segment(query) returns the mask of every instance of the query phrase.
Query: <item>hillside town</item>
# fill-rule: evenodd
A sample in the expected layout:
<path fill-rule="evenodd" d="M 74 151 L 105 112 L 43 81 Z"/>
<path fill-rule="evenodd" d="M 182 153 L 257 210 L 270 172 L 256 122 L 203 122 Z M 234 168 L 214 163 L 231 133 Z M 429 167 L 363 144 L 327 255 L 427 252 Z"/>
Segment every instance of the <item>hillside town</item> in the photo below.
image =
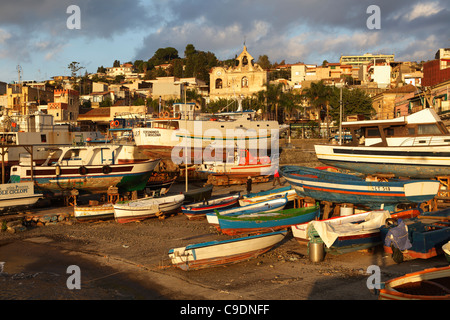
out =
<path fill-rule="evenodd" d="M 155 115 L 171 109 L 173 102 L 194 102 L 197 109 L 207 113 L 228 110 L 237 110 L 239 103 L 246 109 L 253 109 L 263 118 L 290 124 L 291 128 L 306 128 L 309 134 L 302 130 L 303 137 L 313 136 L 325 137 L 336 130 L 339 120 L 337 109 L 343 108 L 343 121 L 354 119 L 389 119 L 414 113 L 424 108 L 433 107 L 444 121 L 448 118 L 450 108 L 448 100 L 448 86 L 450 82 L 450 48 L 438 48 L 433 60 L 417 62 L 396 60 L 394 54 L 380 54 L 342 55 L 339 62 L 305 63 L 288 64 L 284 62 L 271 64 L 267 56 L 253 57 L 245 45 L 237 58 L 219 62 L 213 54 L 195 50 L 194 45 L 187 45 L 184 59 L 178 57 L 178 52 L 172 48 L 160 48 L 151 60 L 123 63 L 117 60 L 111 67 L 99 67 L 97 73 L 83 73 L 84 67 L 73 61 L 68 67 L 69 75 L 58 75 L 41 82 L 30 79 L 21 79 L 21 67 L 17 66 L 18 80 L 11 83 L 0 82 L 0 106 L 4 116 L 32 114 L 38 112 L 52 115 L 56 124 L 68 124 L 104 130 L 116 116 L 126 114 Z M 358 91 L 370 104 L 369 109 L 361 110 L 346 103 L 346 92 Z M 343 101 L 330 96 L 345 89 Z M 196 55 L 208 61 L 201 66 L 201 59 L 188 59 Z M 334 88 L 333 92 L 322 88 Z"/>

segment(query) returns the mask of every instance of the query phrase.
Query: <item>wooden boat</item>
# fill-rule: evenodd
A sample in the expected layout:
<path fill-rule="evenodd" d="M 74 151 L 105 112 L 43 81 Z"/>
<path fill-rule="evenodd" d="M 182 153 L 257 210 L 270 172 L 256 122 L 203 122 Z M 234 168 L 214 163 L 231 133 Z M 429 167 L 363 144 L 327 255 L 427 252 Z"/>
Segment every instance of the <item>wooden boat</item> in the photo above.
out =
<path fill-rule="evenodd" d="M 275 168 L 278 163 L 278 158 L 273 157 L 273 159 L 267 156 L 257 157 L 259 156 L 254 156 L 246 149 L 239 149 L 236 157 L 232 156 L 232 161 L 227 162 L 222 160 L 218 161 L 205 161 L 200 165 L 197 166 L 197 171 L 209 174 L 233 176 L 258 176 L 271 175 L 275 170 Z"/>
<path fill-rule="evenodd" d="M 288 201 L 292 201 L 296 199 L 297 195 L 295 191 L 290 184 L 289 186 L 255 193 L 251 193 L 243 196 L 239 201 L 239 205 L 243 206 L 251 204 L 258 202 L 265 201 L 277 197 L 283 197 L 287 194 Z"/>
<path fill-rule="evenodd" d="M 143 220 L 149 218 L 175 212 L 179 209 L 183 202 L 184 198 L 183 193 L 178 195 L 161 197 L 162 198 L 143 198 L 114 204 L 114 217 L 117 222 L 124 223 Z"/>
<path fill-rule="evenodd" d="M 450 209 L 436 211 L 423 213 L 414 218 L 399 220 L 398 223 L 387 226 L 381 228 L 381 235 L 383 242 L 385 252 L 391 254 L 395 262 L 399 263 L 403 261 L 404 257 L 412 259 L 427 259 L 442 254 L 442 246 L 450 240 Z"/>
<path fill-rule="evenodd" d="M 287 198 L 285 197 L 283 198 L 277 198 L 265 201 L 266 202 L 258 202 L 247 206 L 221 210 L 214 210 L 214 212 L 210 212 L 206 213 L 206 216 L 208 223 L 214 226 L 220 230 L 219 223 L 217 215 L 235 215 L 255 213 L 262 212 L 271 212 L 276 211 L 283 210 L 287 203 Z"/>
<path fill-rule="evenodd" d="M 450 155 L 449 151 L 450 141 L 450 133 L 433 108 L 427 108 L 410 115 L 387 120 L 375 120 L 343 122 L 342 126 L 352 132 L 352 142 L 348 144 L 341 144 L 315 145 L 316 156 L 320 162 L 340 168 L 368 174 L 392 174 L 397 177 L 406 177 L 418 179 L 424 179 L 450 175 Z M 360 133 L 364 138 L 364 142 L 360 141 Z"/>
<path fill-rule="evenodd" d="M 421 271 L 410 273 L 400 277 L 389 280 L 382 284 L 382 287 L 379 292 L 379 300 L 450 300 L 450 266 L 446 267 L 425 269 Z"/>
<path fill-rule="evenodd" d="M 181 207 L 182 211 L 190 220 L 204 218 L 208 212 L 214 212 L 214 210 L 224 210 L 234 206 L 238 204 L 239 196 L 240 198 L 240 193 L 232 195 L 220 196 L 212 198 L 208 200 L 187 205 Z"/>
<path fill-rule="evenodd" d="M 6 211 L 10 209 L 24 207 L 33 206 L 38 200 L 43 198 L 45 196 L 40 193 L 35 193 L 34 188 L 34 184 L 31 182 L 21 182 L 17 183 L 12 183 L 0 184 L 0 211 Z"/>
<path fill-rule="evenodd" d="M 383 243 L 380 232 L 380 228 L 386 224 L 386 220 L 395 217 L 409 217 L 419 215 L 422 211 L 418 209 L 412 209 L 399 212 L 394 215 L 389 214 L 388 210 L 381 210 L 369 211 L 346 216 L 341 216 L 323 220 L 312 221 L 305 225 L 297 225 L 291 227 L 294 238 L 300 242 L 313 240 L 314 241 L 321 240 L 325 245 L 325 251 L 334 254 L 341 254 L 349 252 L 374 247 Z"/>
<path fill-rule="evenodd" d="M 217 214 L 218 219 L 221 232 L 228 235 L 247 234 L 278 230 L 291 227 L 293 225 L 313 220 L 319 216 L 320 212 L 319 205 L 312 207 L 296 208 L 270 212 L 264 212 L 235 215 L 223 215 Z"/>
<path fill-rule="evenodd" d="M 432 199 L 436 196 L 440 186 L 440 182 L 436 180 L 413 180 L 393 179 L 387 182 L 374 179 L 364 178 L 351 174 L 347 174 L 297 166 L 281 166 L 280 172 L 296 191 L 298 195 L 305 197 L 310 197 L 316 200 L 327 201 L 338 203 L 348 203 L 364 205 L 374 210 L 383 206 L 393 212 L 397 204 L 404 203 L 421 203 Z"/>
<path fill-rule="evenodd" d="M 101 220 L 114 219 L 114 208 L 113 204 L 109 203 L 97 205 L 90 205 L 80 206 L 78 205 L 74 206 L 74 216 L 77 220 L 84 221 L 97 220 Z"/>
<path fill-rule="evenodd" d="M 268 251 L 273 247 L 284 239 L 287 233 L 286 231 L 274 232 L 221 241 L 214 241 L 191 245 L 184 247 L 169 250 L 169 256 L 174 265 L 183 270 L 192 270 L 231 264 L 254 258 Z"/>
<path fill-rule="evenodd" d="M 145 187 L 145 190 L 147 194 L 163 193 L 163 194 L 168 192 L 175 181 L 176 181 L 177 177 L 168 177 L 164 176 L 152 175 L 148 181 Z"/>
<path fill-rule="evenodd" d="M 212 184 L 211 184 L 204 185 L 206 186 L 186 191 L 188 192 L 184 192 L 185 200 L 184 198 L 185 203 L 199 202 L 202 201 L 210 199 L 212 194 L 213 186 Z"/>
<path fill-rule="evenodd" d="M 22 163 L 11 168 L 11 179 L 13 182 L 30 181 L 34 180 L 36 188 L 43 192 L 60 193 L 65 190 L 77 189 L 81 192 L 88 193 L 105 193 L 110 186 L 118 187 L 120 192 L 143 190 L 153 170 L 161 159 L 143 161 L 134 163 L 118 164 L 117 160 L 122 149 L 122 146 L 110 145 L 84 146 L 62 147 L 54 150 L 61 153 L 56 162 L 50 162 L 53 156 L 53 153 L 48 157 L 46 162 L 39 166 L 32 167 L 30 163 Z"/>
<path fill-rule="evenodd" d="M 446 259 L 450 264 L 450 241 L 448 242 L 444 245 L 443 244 L 442 249 L 446 258 Z"/>

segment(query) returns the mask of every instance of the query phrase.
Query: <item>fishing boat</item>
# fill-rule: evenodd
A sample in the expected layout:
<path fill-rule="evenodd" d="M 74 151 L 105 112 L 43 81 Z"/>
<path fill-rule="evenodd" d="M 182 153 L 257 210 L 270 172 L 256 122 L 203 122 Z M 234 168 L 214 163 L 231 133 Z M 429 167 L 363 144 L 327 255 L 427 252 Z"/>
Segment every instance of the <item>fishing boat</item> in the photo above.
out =
<path fill-rule="evenodd" d="M 234 206 L 238 204 L 239 196 L 240 198 L 240 193 L 232 195 L 222 195 L 203 201 L 182 206 L 181 208 L 184 215 L 190 220 L 205 218 L 207 212 L 214 212 L 214 210 L 224 210 Z"/>
<path fill-rule="evenodd" d="M 126 223 L 136 221 L 140 221 L 149 218 L 175 212 L 180 208 L 184 199 L 184 194 L 178 194 L 180 195 L 167 196 L 159 198 L 144 198 L 121 202 L 114 204 L 114 218 L 119 223 Z"/>
<path fill-rule="evenodd" d="M 33 114 L 19 115 L 12 115 L 10 116 L 4 115 L 0 117 L 0 138 L 2 145 L 8 152 L 5 152 L 1 159 L 5 167 L 9 171 L 10 167 L 14 165 L 18 165 L 23 157 L 29 156 L 28 150 L 33 152 L 33 160 L 38 165 L 44 163 L 50 154 L 49 146 L 59 147 L 61 146 L 84 145 L 86 141 L 98 139 L 104 135 L 97 131 L 77 131 L 68 125 L 63 125 L 55 124 L 53 115 L 38 112 Z"/>
<path fill-rule="evenodd" d="M 207 222 L 220 230 L 219 223 L 217 215 L 235 215 L 255 213 L 262 212 L 271 212 L 276 211 L 283 210 L 287 203 L 287 196 L 282 198 L 277 198 L 244 206 L 239 206 L 239 207 L 221 210 L 214 210 L 214 212 L 210 212 L 206 213 Z"/>
<path fill-rule="evenodd" d="M 196 170 L 201 173 L 217 175 L 238 176 L 258 176 L 271 175 L 275 170 L 275 168 L 278 164 L 278 155 L 274 154 L 272 157 L 266 156 L 255 156 L 247 149 L 239 149 L 234 157 L 225 161 L 222 160 L 218 161 L 203 161 L 203 163 L 197 166 Z"/>
<path fill-rule="evenodd" d="M 225 146 L 232 143 L 244 148 L 257 148 L 270 149 L 273 143 L 278 144 L 279 125 L 277 121 L 269 121 L 255 120 L 255 111 L 242 111 L 230 113 L 210 114 L 200 114 L 195 111 L 195 104 L 182 104 L 176 103 L 171 111 L 167 111 L 148 121 L 141 127 L 134 127 L 132 131 L 137 146 L 146 150 L 150 155 L 167 160 L 171 160 L 186 148 L 188 148 L 189 162 L 195 162 L 190 159 L 200 160 L 198 164 L 204 161 L 222 160 L 226 159 Z"/>
<path fill-rule="evenodd" d="M 406 177 L 418 179 L 424 179 L 450 175 L 450 134 L 446 127 L 433 108 L 427 108 L 410 115 L 387 120 L 375 120 L 342 122 L 342 126 L 350 130 L 353 138 L 351 143 L 339 145 L 337 144 L 315 145 L 316 156 L 320 162 L 340 168 L 368 174 L 392 174 L 397 177 Z"/>
<path fill-rule="evenodd" d="M 18 183 L 12 183 L 0 184 L 0 211 L 3 211 L 11 209 L 16 209 L 22 207 L 26 207 L 34 205 L 38 200 L 43 198 L 45 196 L 40 193 L 35 193 L 34 188 L 34 184 L 31 182 L 22 182 Z"/>
<path fill-rule="evenodd" d="M 436 268 L 431 268 L 420 271 L 407 274 L 387 281 L 381 284 L 381 288 L 379 291 L 379 300 L 450 300 L 450 266 L 446 267 Z"/>
<path fill-rule="evenodd" d="M 294 225 L 313 220 L 320 215 L 320 209 L 318 205 L 313 207 L 294 208 L 271 212 L 264 212 L 235 215 L 223 215 L 217 214 L 219 222 L 220 230 L 223 234 L 231 235 L 244 234 L 248 234 L 272 231 L 288 228 Z"/>
<path fill-rule="evenodd" d="M 377 210 L 364 212 L 346 216 L 335 217 L 323 220 L 312 221 L 307 225 L 306 236 L 303 232 L 305 225 L 293 226 L 292 230 L 294 238 L 300 242 L 305 241 L 322 241 L 325 245 L 325 251 L 334 254 L 341 254 L 377 246 L 383 244 L 380 228 L 385 226 L 387 219 L 398 218 L 413 217 L 419 215 L 422 211 L 419 209 L 411 209 L 398 212 L 392 215 L 386 210 Z"/>
<path fill-rule="evenodd" d="M 183 193 L 185 197 L 184 201 L 187 203 L 198 202 L 210 199 L 212 194 L 213 186 L 212 184 L 207 184 L 203 186 L 198 188 L 193 189 L 189 189 L 188 191 Z"/>
<path fill-rule="evenodd" d="M 118 187 L 120 192 L 140 190 L 144 189 L 149 178 L 160 159 L 143 161 L 134 163 L 118 164 L 116 159 L 120 158 L 121 145 L 98 145 L 94 146 L 79 146 L 63 147 L 55 149 L 54 152 L 59 154 L 58 161 L 52 162 L 53 154 L 50 154 L 46 161 L 40 166 L 36 166 L 30 161 L 22 163 L 11 168 L 11 182 L 34 181 L 37 188 L 42 192 L 59 193 L 65 190 L 70 190 L 75 189 L 87 193 L 105 193 L 110 186 Z"/>
<path fill-rule="evenodd" d="M 298 195 L 305 197 L 310 197 L 316 200 L 333 202 L 338 203 L 350 203 L 354 204 L 365 205 L 373 210 L 383 207 L 391 211 L 395 211 L 395 206 L 401 203 L 415 203 L 417 204 L 431 200 L 437 195 L 440 186 L 440 182 L 436 180 L 421 180 L 391 179 L 388 181 L 380 180 L 375 177 L 363 177 L 351 174 L 347 174 L 312 168 L 296 166 L 281 166 L 280 173 L 292 186 L 296 191 Z"/>
<path fill-rule="evenodd" d="M 444 245 L 443 244 L 442 249 L 446 258 L 446 259 L 450 264 L 450 241 L 448 242 Z"/>
<path fill-rule="evenodd" d="M 394 261 L 400 264 L 405 258 L 416 259 L 427 259 L 442 254 L 442 246 L 450 240 L 450 209 L 446 209 L 435 211 L 423 213 L 414 218 L 398 220 L 396 223 L 381 228 L 381 235 L 383 242 L 385 252 L 391 254 Z"/>
<path fill-rule="evenodd" d="M 357 209 L 352 208 L 352 210 L 338 216 L 317 220 L 326 223 L 331 222 L 331 224 L 341 224 L 352 221 L 362 221 L 366 218 L 370 211 Z M 311 222 L 307 222 L 302 224 L 294 225 L 291 228 L 293 237 L 300 243 L 306 243 L 311 240 L 310 236 L 308 233 L 308 228 Z M 419 208 L 413 208 L 400 211 L 394 213 L 390 213 L 390 218 L 395 219 L 402 218 L 402 219 L 415 217 L 419 215 L 424 212 Z M 344 238 L 337 238 L 338 242 Z M 377 241 L 381 243 L 381 238 Z"/>
<path fill-rule="evenodd" d="M 268 251 L 283 240 L 288 232 L 285 231 L 280 231 L 220 241 L 214 241 L 191 245 L 184 247 L 177 248 L 169 250 L 169 256 L 173 264 L 179 268 L 186 271 L 220 266 L 237 263 L 243 261 L 256 257 Z"/>
<path fill-rule="evenodd" d="M 295 191 L 290 184 L 289 186 L 260 192 L 247 194 L 242 196 L 242 199 L 239 200 L 239 205 L 244 206 L 258 202 L 265 201 L 278 197 L 283 197 L 287 195 L 288 201 L 292 201 L 296 199 L 297 195 Z"/>
<path fill-rule="evenodd" d="M 86 205 L 74 205 L 74 216 L 77 220 L 81 221 L 102 220 L 114 219 L 114 208 L 112 203 L 104 203 L 106 204 Z"/>

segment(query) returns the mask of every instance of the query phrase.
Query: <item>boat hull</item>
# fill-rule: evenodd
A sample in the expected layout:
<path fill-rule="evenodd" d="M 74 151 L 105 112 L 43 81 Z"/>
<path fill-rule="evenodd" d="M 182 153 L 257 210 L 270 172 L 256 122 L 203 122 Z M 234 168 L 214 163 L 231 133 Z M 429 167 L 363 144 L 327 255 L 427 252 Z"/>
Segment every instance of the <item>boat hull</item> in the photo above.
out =
<path fill-rule="evenodd" d="M 373 209 L 380 208 L 381 205 L 388 206 L 394 206 L 400 203 L 420 203 L 428 201 L 432 199 L 436 196 L 440 186 L 440 181 L 424 180 L 397 180 L 386 182 L 368 181 L 349 174 L 344 174 L 311 168 L 291 166 L 285 166 L 280 168 L 280 172 L 296 191 L 298 195 L 305 197 L 310 197 L 317 200 L 334 202 L 339 203 L 349 203 L 365 205 Z"/>
<path fill-rule="evenodd" d="M 205 218 L 207 213 L 214 212 L 214 210 L 225 210 L 232 207 L 238 205 L 239 195 L 233 195 L 235 196 L 221 197 L 223 198 L 209 200 L 205 202 L 197 203 L 189 205 L 183 206 L 182 209 L 183 214 L 190 220 Z"/>
<path fill-rule="evenodd" d="M 241 238 L 222 241 L 216 241 L 169 250 L 169 256 L 174 265 L 183 270 L 195 270 L 232 264 L 254 258 L 268 251 L 284 239 L 286 235 L 286 231 L 281 232 L 275 232 L 259 235 Z"/>
<path fill-rule="evenodd" d="M 244 195 L 239 201 L 239 205 L 243 206 L 256 203 L 258 202 L 265 201 L 278 197 L 283 197 L 287 195 L 288 201 L 294 201 L 297 197 L 296 191 L 290 186 L 285 187 L 266 191 L 252 194 Z"/>
<path fill-rule="evenodd" d="M 75 166 L 39 166 L 33 168 L 33 177 L 37 188 L 44 192 L 58 193 L 67 190 L 77 189 L 77 190 L 88 193 L 105 193 L 110 186 L 118 187 L 120 192 L 143 190 L 154 169 L 160 160 L 159 159 L 129 164 L 115 164 L 109 165 L 110 173 L 104 173 L 105 166 L 101 165 Z M 21 165 L 12 168 L 12 175 L 11 177 L 13 181 L 31 181 L 31 171 L 29 167 Z M 86 171 L 81 173 L 82 166 Z"/>
<path fill-rule="evenodd" d="M 421 271 L 408 274 L 385 282 L 382 289 L 379 292 L 379 300 L 450 300 L 450 266 L 445 267 L 426 269 Z"/>
<path fill-rule="evenodd" d="M 100 220 L 106 220 L 114 218 L 114 208 L 112 204 L 104 204 L 106 205 L 82 206 L 74 206 L 74 216 L 77 220 L 81 221 Z"/>
<path fill-rule="evenodd" d="M 379 173 L 388 174 L 393 174 L 397 177 L 406 177 L 420 179 L 424 179 L 450 175 L 450 146 L 406 147 L 397 146 L 389 147 L 357 147 L 343 146 L 321 145 L 315 145 L 315 150 L 318 160 L 323 163 L 340 168 L 368 174 L 375 174 Z"/>
<path fill-rule="evenodd" d="M 448 224 L 450 212 L 449 208 L 440 211 L 428 212 L 422 214 L 416 218 L 406 219 L 404 221 L 408 229 L 407 234 L 411 247 L 402 251 L 402 256 L 412 259 L 428 259 L 443 253 L 442 246 L 450 240 L 450 228 Z M 384 250 L 386 253 L 393 254 L 392 244 L 387 241 L 390 236 L 389 231 L 396 226 L 381 227 L 381 235 L 384 245 Z M 446 218 L 447 223 L 442 223 L 438 220 L 436 220 L 432 217 Z"/>
<path fill-rule="evenodd" d="M 179 195 L 175 196 L 171 196 L 159 198 L 146 198 L 119 203 L 114 204 L 114 217 L 117 223 L 126 223 L 143 220 L 164 214 L 172 213 L 178 210 L 182 204 L 184 199 L 184 195 Z"/>
<path fill-rule="evenodd" d="M 320 210 L 318 206 L 310 207 L 284 210 L 272 212 L 264 212 L 234 216 L 224 215 L 219 215 L 218 217 L 220 229 L 223 234 L 231 235 L 246 234 L 265 232 L 268 230 L 277 230 L 289 228 L 293 225 L 313 220 L 319 216 Z"/>
<path fill-rule="evenodd" d="M 283 210 L 287 203 L 287 198 L 281 199 L 274 199 L 262 202 L 260 202 L 239 207 L 230 209 L 220 210 L 208 213 L 206 215 L 208 223 L 214 225 L 219 231 L 220 229 L 219 224 L 218 215 L 237 215 L 253 213 L 264 212 L 272 212 L 276 211 Z"/>
<path fill-rule="evenodd" d="M 37 193 L 34 192 L 34 184 L 31 182 L 22 182 L 18 183 L 14 183 L 0 184 L 0 211 L 7 210 L 14 208 L 33 206 L 38 200 L 44 198 L 43 194 Z"/>

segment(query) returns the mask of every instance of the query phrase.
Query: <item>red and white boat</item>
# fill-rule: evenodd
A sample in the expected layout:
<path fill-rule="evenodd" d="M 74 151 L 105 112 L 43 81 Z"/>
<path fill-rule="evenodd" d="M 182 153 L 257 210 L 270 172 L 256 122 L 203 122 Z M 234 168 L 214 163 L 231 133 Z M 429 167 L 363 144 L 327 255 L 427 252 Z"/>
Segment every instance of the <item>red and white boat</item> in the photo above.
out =
<path fill-rule="evenodd" d="M 275 171 L 275 169 L 278 165 L 278 159 L 277 155 L 272 156 L 272 158 L 268 156 L 254 156 L 246 149 L 239 149 L 236 155 L 232 157 L 228 157 L 227 161 L 206 161 L 197 167 L 197 171 L 210 174 L 221 175 L 248 176 L 255 176 L 272 175 Z"/>

